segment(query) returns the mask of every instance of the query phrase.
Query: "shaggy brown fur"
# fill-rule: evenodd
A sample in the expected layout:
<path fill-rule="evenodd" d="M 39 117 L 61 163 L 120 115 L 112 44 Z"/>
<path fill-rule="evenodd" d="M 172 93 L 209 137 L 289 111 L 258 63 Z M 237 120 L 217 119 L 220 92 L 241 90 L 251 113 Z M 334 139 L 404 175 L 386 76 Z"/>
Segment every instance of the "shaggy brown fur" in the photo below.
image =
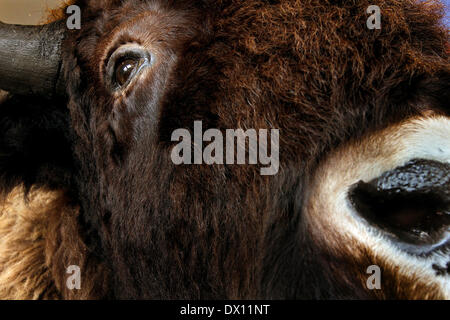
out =
<path fill-rule="evenodd" d="M 46 261 L 46 240 L 49 235 L 49 227 L 48 222 L 53 214 L 60 215 L 64 206 L 58 200 L 58 192 L 32 192 L 29 203 L 24 203 L 24 194 L 18 189 L 14 189 L 2 205 L 0 212 L 0 299 L 54 299 L 59 297 L 50 271 Z"/>
<path fill-rule="evenodd" d="M 420 3 L 410 0 L 365 1 L 292 0 L 146 1 L 76 1 L 83 11 L 83 28 L 69 32 L 62 48 L 69 109 L 59 108 L 52 113 L 63 141 L 55 141 L 63 156 L 49 148 L 50 157 L 37 157 L 39 150 L 24 137 L 32 137 L 30 126 L 50 131 L 52 121 L 30 121 L 19 127 L 14 120 L 14 107 L 0 122 L 8 147 L 0 164 L 2 172 L 1 187 L 7 192 L 17 184 L 45 186 L 63 190 L 70 206 L 56 213 L 49 213 L 48 232 L 32 228 L 41 239 L 34 260 L 46 263 L 23 279 L 37 285 L 37 294 L 27 285 L 21 287 L 16 297 L 53 297 L 53 292 L 64 298 L 378 298 L 377 293 L 367 291 L 359 280 L 347 283 L 349 268 L 335 268 L 337 255 L 329 255 L 304 228 L 302 205 L 318 164 L 333 150 L 352 138 L 356 139 L 429 110 L 449 116 L 450 68 L 447 52 L 448 30 L 440 24 L 442 9 L 436 2 Z M 260 177 L 258 166 L 174 166 L 170 159 L 171 133 L 178 128 L 192 128 L 194 120 L 202 120 L 205 128 L 280 128 L 280 173 L 275 177 Z M 157 55 L 157 65 L 119 96 L 108 89 L 105 67 L 112 52 L 120 45 L 129 42 L 138 43 Z M 67 291 L 65 267 L 76 263 L 84 269 L 81 292 Z M 365 27 L 367 6 L 378 4 L 383 12 L 383 30 L 369 30 Z M 35 248 L 31 241 L 21 245 L 17 235 L 10 235 L 16 247 Z M 371 261 L 370 248 L 359 247 L 359 251 L 368 255 L 359 262 Z M 396 281 L 395 269 L 388 282 L 394 286 L 406 285 Z M 13 268 L 29 270 L 25 262 L 17 261 Z M 17 213 L 4 221 L 19 221 Z M 343 265 L 356 263 L 350 255 Z M 46 220 L 39 216 L 36 224 L 44 225 Z M 409 297 L 394 287 L 391 292 L 401 292 L 400 298 Z M 23 168 L 9 158 L 22 160 Z M 12 290 L 6 282 L 5 297 Z M 18 229 L 28 231 L 29 224 Z M 39 110 L 46 114 L 41 101 Z"/>
<path fill-rule="evenodd" d="M 0 211 L 0 299 L 59 299 L 63 297 L 67 299 L 84 299 L 99 295 L 105 283 L 105 275 L 100 262 L 88 263 L 87 258 L 89 254 L 86 247 L 81 241 L 78 228 L 78 208 L 70 206 L 67 198 L 62 192 L 48 191 L 41 189 L 31 191 L 26 198 L 22 188 L 15 188 L 3 202 Z M 85 276 L 89 280 L 83 283 L 83 291 L 73 290 L 68 290 L 64 282 L 68 276 L 65 272 L 65 268 L 59 271 L 55 266 L 61 265 L 67 267 L 73 264 L 80 266 Z"/>

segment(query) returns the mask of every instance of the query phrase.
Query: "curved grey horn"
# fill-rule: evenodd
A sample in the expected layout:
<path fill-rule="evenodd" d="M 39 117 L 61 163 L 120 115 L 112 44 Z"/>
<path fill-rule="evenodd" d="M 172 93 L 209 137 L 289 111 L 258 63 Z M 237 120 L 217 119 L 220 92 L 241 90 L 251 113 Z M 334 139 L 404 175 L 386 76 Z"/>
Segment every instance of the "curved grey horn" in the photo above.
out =
<path fill-rule="evenodd" d="M 0 22 L 0 89 L 19 94 L 34 94 L 46 96 L 52 96 L 63 92 L 61 65 L 61 44 L 66 30 L 65 23 L 58 21 L 50 24 L 39 26 L 26 26 L 5 24 Z"/>

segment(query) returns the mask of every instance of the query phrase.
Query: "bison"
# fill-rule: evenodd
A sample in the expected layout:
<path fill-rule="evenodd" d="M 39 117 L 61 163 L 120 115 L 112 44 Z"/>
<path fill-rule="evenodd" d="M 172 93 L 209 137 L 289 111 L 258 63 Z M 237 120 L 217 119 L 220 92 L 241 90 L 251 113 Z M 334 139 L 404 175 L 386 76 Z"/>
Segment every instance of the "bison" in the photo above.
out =
<path fill-rule="evenodd" d="M 0 219 L 0 297 L 26 299 L 448 299 L 450 295 L 450 97 L 449 30 L 443 23 L 443 6 L 437 1 L 381 0 L 201 0 L 78 0 L 73 3 L 81 8 L 81 29 L 68 30 L 61 10 L 60 19 L 43 26 L 0 25 L 0 88 L 11 92 L 0 106 L 0 184 L 3 204 Z M 279 130 L 279 142 L 267 151 L 280 153 L 277 174 L 261 175 L 262 163 L 174 163 L 171 156 L 177 144 L 172 135 L 178 128 L 194 134 L 194 122 L 201 121 L 204 130 Z M 368 28 L 369 6 L 380 7 L 381 28 Z M 67 284 L 73 265 L 81 271 L 81 286 L 76 289 Z M 250 155 L 250 142 L 239 145 Z M 199 147 L 191 141 L 192 151 Z"/>

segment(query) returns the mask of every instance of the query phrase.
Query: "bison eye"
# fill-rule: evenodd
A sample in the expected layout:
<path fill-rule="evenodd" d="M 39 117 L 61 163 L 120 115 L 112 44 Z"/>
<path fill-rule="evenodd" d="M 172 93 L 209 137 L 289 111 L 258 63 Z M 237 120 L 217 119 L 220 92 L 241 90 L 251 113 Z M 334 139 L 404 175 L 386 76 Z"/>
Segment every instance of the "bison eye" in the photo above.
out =
<path fill-rule="evenodd" d="M 144 48 L 138 45 L 133 44 L 129 44 L 121 47 L 114 52 L 109 59 L 106 68 L 106 77 L 107 81 L 106 85 L 113 91 L 121 90 L 127 88 L 132 83 L 134 79 L 138 77 L 143 70 L 152 65 L 152 55 Z"/>
<path fill-rule="evenodd" d="M 128 81 L 136 67 L 137 66 L 136 61 L 129 59 L 128 59 L 118 64 L 115 70 L 115 80 L 118 85 L 123 86 Z"/>

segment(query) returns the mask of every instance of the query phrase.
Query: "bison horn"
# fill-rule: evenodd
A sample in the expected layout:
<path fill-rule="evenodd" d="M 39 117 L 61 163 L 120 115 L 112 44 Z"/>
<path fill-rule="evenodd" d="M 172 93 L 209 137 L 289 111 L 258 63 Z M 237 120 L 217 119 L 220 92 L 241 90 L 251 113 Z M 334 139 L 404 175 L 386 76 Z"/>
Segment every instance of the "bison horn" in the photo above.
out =
<path fill-rule="evenodd" d="M 46 96 L 50 97 L 63 92 L 64 86 L 62 82 L 61 61 L 61 45 L 65 32 L 65 24 L 60 21 L 40 26 L 26 26 L 5 24 L 0 22 L 0 89 L 19 94 L 33 94 Z"/>

